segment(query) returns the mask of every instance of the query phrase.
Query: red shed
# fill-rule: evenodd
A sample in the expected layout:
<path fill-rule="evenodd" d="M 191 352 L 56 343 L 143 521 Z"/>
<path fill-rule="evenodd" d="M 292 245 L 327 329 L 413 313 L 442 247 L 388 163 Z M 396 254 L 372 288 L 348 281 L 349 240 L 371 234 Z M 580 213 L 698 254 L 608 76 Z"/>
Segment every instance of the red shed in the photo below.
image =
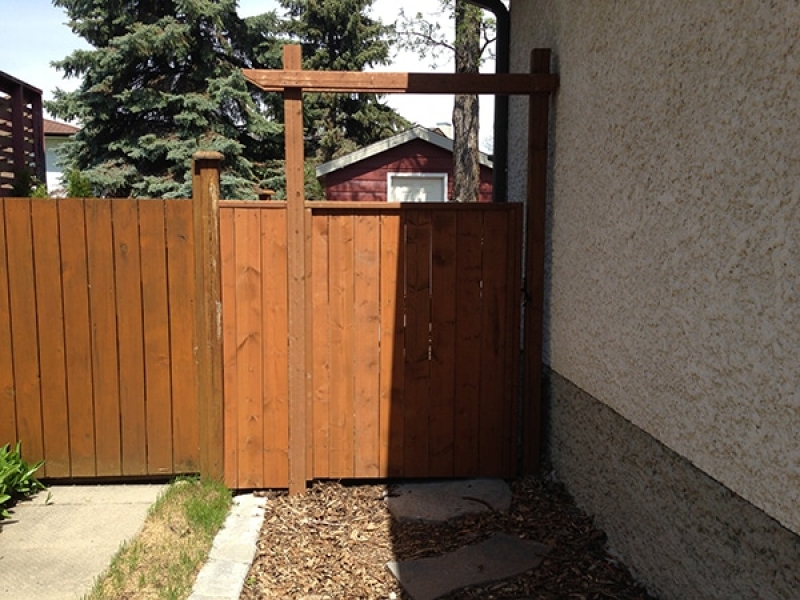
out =
<path fill-rule="evenodd" d="M 452 163 L 453 141 L 445 136 L 417 125 L 407 131 L 318 166 L 316 172 L 325 189 L 326 199 L 332 201 L 380 201 L 431 202 L 452 201 Z M 481 152 L 479 202 L 492 202 L 492 164 L 487 155 Z"/>

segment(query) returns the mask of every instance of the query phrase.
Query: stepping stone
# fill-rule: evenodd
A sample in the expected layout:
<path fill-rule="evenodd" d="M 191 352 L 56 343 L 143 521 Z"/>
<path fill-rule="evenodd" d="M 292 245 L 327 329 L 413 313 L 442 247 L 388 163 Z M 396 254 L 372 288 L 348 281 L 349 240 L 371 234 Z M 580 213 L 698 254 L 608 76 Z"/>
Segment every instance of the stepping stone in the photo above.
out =
<path fill-rule="evenodd" d="M 498 534 L 481 543 L 465 547 L 451 553 L 437 557 L 387 563 L 387 567 L 413 600 L 431 600 L 465 587 L 490 583 L 513 577 L 539 565 L 549 550 L 547 546 L 506 534 Z"/>
<path fill-rule="evenodd" d="M 469 480 L 416 483 L 418 484 L 400 484 L 387 500 L 388 508 L 395 519 L 399 521 L 441 522 L 465 515 L 492 510 L 504 512 L 510 508 L 512 496 L 508 483 L 495 479 L 473 479 Z"/>

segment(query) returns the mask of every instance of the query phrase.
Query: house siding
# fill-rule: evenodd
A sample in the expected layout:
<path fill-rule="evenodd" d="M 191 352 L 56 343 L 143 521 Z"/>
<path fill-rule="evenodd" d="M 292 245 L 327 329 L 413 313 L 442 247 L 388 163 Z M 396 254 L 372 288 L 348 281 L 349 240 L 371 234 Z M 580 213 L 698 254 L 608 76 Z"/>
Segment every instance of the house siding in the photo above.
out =
<path fill-rule="evenodd" d="M 781 526 L 784 533 L 765 533 L 778 547 L 796 547 L 800 525 L 800 360 L 800 136 L 796 135 L 800 103 L 799 4 L 701 1 L 673 4 L 638 1 L 518 0 L 512 2 L 512 71 L 528 71 L 531 48 L 550 47 L 561 84 L 553 103 L 550 193 L 548 211 L 544 360 L 559 378 L 608 410 L 609 417 L 581 425 L 603 433 L 615 419 L 643 434 L 642 464 L 662 465 L 659 451 L 667 448 L 692 475 L 681 481 L 655 469 L 618 469 L 589 445 L 557 456 L 556 471 L 586 508 L 606 524 L 623 515 L 632 526 L 609 534 L 613 548 L 649 541 L 663 525 L 707 539 L 747 540 L 762 533 L 758 525 L 727 512 L 757 513 Z M 653 488 L 675 504 L 660 518 L 632 516 L 642 505 L 589 502 L 589 494 L 624 485 Z M 682 597 L 664 548 L 661 558 L 629 549 L 624 558 L 666 597 Z M 719 597 L 712 571 L 732 572 L 715 554 L 698 550 L 694 569 L 707 584 L 693 597 Z M 766 573 L 752 571 L 747 552 L 734 556 L 740 569 L 765 588 L 758 597 L 789 597 Z M 525 147 L 526 102 L 512 100 L 510 147 Z M 509 191 L 512 199 L 524 198 L 525 156 L 510 154 Z M 719 518 L 720 528 L 706 528 L 679 504 L 693 496 Z M 698 483 L 706 477 L 737 498 L 732 505 L 715 501 L 716 493 Z M 550 419 L 570 401 L 562 386 L 552 387 Z M 559 427 L 579 426 L 579 411 L 566 411 Z M 579 468 L 605 474 L 592 482 L 576 474 Z M 775 564 L 776 575 L 797 570 L 797 565 Z M 566 434 L 550 437 L 553 449 L 566 442 Z M 592 492 L 599 479 L 607 482 Z"/>
<path fill-rule="evenodd" d="M 326 199 L 333 201 L 387 201 L 387 177 L 389 173 L 448 173 L 448 198 L 452 198 L 452 153 L 421 140 L 417 139 L 339 170 L 332 172 L 325 176 Z M 481 165 L 481 180 L 479 194 L 479 202 L 492 202 L 492 171 Z"/>

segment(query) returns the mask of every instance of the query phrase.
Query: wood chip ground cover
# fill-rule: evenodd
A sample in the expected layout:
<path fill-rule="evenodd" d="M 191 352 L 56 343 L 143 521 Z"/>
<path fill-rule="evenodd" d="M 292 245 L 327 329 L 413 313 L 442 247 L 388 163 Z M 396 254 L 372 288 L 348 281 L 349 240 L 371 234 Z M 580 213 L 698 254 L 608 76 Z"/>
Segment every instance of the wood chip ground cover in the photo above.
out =
<path fill-rule="evenodd" d="M 392 490 L 391 485 L 347 485 L 331 482 L 316 483 L 304 496 L 270 495 L 256 555 L 241 596 L 243 600 L 280 598 L 309 600 L 344 599 L 407 599 L 406 594 L 384 566 L 389 561 L 436 556 L 486 539 L 495 533 L 505 532 L 549 545 L 552 549 L 540 566 L 513 579 L 491 585 L 454 592 L 446 600 L 482 598 L 487 599 L 560 598 L 591 599 L 645 599 L 652 598 L 633 579 L 625 567 L 608 555 L 603 533 L 595 528 L 591 520 L 577 509 L 561 486 L 548 480 L 524 478 L 512 482 L 513 505 L 507 513 L 482 513 L 441 524 L 395 523 L 389 513 L 384 499 Z"/>

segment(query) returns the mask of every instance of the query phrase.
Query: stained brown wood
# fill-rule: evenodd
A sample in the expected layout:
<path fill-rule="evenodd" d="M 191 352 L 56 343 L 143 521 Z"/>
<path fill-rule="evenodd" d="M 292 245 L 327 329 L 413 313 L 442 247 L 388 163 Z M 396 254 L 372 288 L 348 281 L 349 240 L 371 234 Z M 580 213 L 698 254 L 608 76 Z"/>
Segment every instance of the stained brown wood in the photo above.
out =
<path fill-rule="evenodd" d="M 94 400 L 94 427 L 96 434 L 96 475 L 121 475 L 121 428 L 119 398 L 119 373 L 115 283 L 113 257 L 113 239 L 110 201 L 94 199 L 86 202 L 86 229 L 92 344 L 92 365 Z"/>
<path fill-rule="evenodd" d="M 481 360 L 480 367 L 481 375 L 479 416 L 480 430 L 478 441 L 480 451 L 479 458 L 479 474 L 487 476 L 511 476 L 514 472 L 508 472 L 508 461 L 501 451 L 505 445 L 505 436 L 511 436 L 512 432 L 503 430 L 504 413 L 516 404 L 515 398 L 505 398 L 504 364 L 506 356 L 505 350 L 510 332 L 506 331 L 506 318 L 509 307 L 506 301 L 509 291 L 505 285 L 508 269 L 506 247 L 509 237 L 507 214 L 496 213 L 484 215 L 483 249 L 484 257 L 481 321 Z"/>
<path fill-rule="evenodd" d="M 47 466 L 45 472 L 48 477 L 69 477 L 71 473 L 67 400 L 65 382 L 65 344 L 60 261 L 58 215 L 55 201 L 35 198 L 31 203 L 31 217 L 34 252 L 34 267 L 36 291 L 36 310 L 38 318 L 40 374 L 44 455 Z"/>
<path fill-rule="evenodd" d="M 195 299 L 194 328 L 199 342 L 197 353 L 197 404 L 199 412 L 195 425 L 186 433 L 191 434 L 196 426 L 200 442 L 200 467 L 204 474 L 219 480 L 224 479 L 224 425 L 222 357 L 220 252 L 219 227 L 220 169 L 223 156 L 215 152 L 198 152 L 193 156 L 192 203 L 192 228 L 195 240 L 193 263 L 194 280 L 191 294 Z"/>
<path fill-rule="evenodd" d="M 219 216 L 220 238 L 222 321 L 223 361 L 223 382 L 224 390 L 223 397 L 228 399 L 224 404 L 223 429 L 224 439 L 223 443 L 224 453 L 224 483 L 231 488 L 239 488 L 238 406 L 237 341 L 236 333 L 237 329 L 236 291 L 237 272 L 235 246 L 235 208 L 226 206 L 220 209 Z"/>
<path fill-rule="evenodd" d="M 483 263 L 481 249 L 484 213 L 472 211 L 458 215 L 456 280 L 456 353 L 458 360 L 455 366 L 456 395 L 458 402 L 455 407 L 454 440 L 455 465 L 453 473 L 457 476 L 470 476 L 478 473 L 480 450 L 478 440 L 481 379 L 481 324 L 482 302 L 481 286 Z"/>
<path fill-rule="evenodd" d="M 526 297 L 524 331 L 525 353 L 524 365 L 525 371 L 525 391 L 523 401 L 523 439 L 528 441 L 524 444 L 522 466 L 524 473 L 538 472 L 541 459 L 542 392 L 541 388 L 545 246 L 547 182 L 547 151 L 549 120 L 549 94 L 538 94 L 531 97 L 529 103 L 528 146 L 528 171 L 526 209 L 527 213 L 525 290 Z M 531 55 L 531 72 L 544 74 L 549 73 L 551 56 L 550 49 L 535 49 Z"/>
<path fill-rule="evenodd" d="M 190 201 L 3 200 L 0 233 L 0 387 L 11 400 L 0 411 L 0 432 L 12 439 L 24 436 L 26 457 L 54 459 L 49 474 L 85 476 L 180 472 L 217 470 L 229 485 L 240 487 L 285 487 L 302 492 L 308 478 L 503 475 L 515 472 L 521 209 L 512 205 L 430 205 L 363 202 L 319 203 L 303 202 L 301 89 L 287 92 L 288 202 L 219 202 L 217 161 L 205 190 L 215 208 L 192 227 Z M 546 167 L 546 119 L 538 114 L 534 148 L 537 161 L 528 190 L 540 190 L 534 208 L 543 211 Z M 538 290 L 544 231 L 541 219 L 528 234 L 528 251 L 541 252 L 528 262 L 527 293 Z M 539 434 L 529 394 L 522 423 L 526 439 Z M 218 367 L 218 379 L 203 383 L 193 352 L 197 346 L 199 363 Z M 209 291 L 207 265 L 220 266 L 218 292 Z M 299 51 L 287 50 L 285 67 L 300 72 Z M 216 345 L 217 360 L 200 356 L 209 340 Z M 540 366 L 534 350 L 527 354 L 526 379 L 531 381 L 531 361 Z M 541 304 L 529 303 L 528 318 L 541 317 Z M 525 333 L 528 346 L 542 335 L 528 328 Z"/>
<path fill-rule="evenodd" d="M 349 72 L 333 71 L 313 72 L 289 69 L 284 64 L 284 70 L 260 70 L 244 69 L 243 73 L 246 79 L 264 91 L 281 92 L 285 90 L 302 88 L 304 92 L 358 93 L 467 94 L 516 95 L 525 95 L 542 92 L 551 92 L 557 88 L 558 80 L 555 76 L 520 74 L 466 74 L 367 72 Z"/>
<path fill-rule="evenodd" d="M 36 305 L 29 200 L 5 200 L 5 211 L 10 294 L 11 320 L 17 424 L 17 435 L 23 444 L 23 455 L 30 463 L 44 458 L 44 444 L 42 427 L 41 394 L 39 378 L 39 357 L 37 343 Z"/>
<path fill-rule="evenodd" d="M 237 262 L 236 300 L 237 320 L 236 341 L 238 421 L 237 425 L 239 453 L 239 483 L 244 488 L 262 487 L 264 471 L 264 448 L 263 347 L 261 334 L 263 305 L 261 296 L 262 286 L 262 274 L 260 240 L 260 217 L 257 211 L 237 210 L 235 217 L 235 249 Z"/>
<path fill-rule="evenodd" d="M 261 251 L 262 277 L 262 321 L 263 357 L 264 449 L 264 487 L 285 487 L 289 479 L 289 388 L 287 375 L 288 369 L 287 270 L 287 237 L 286 210 L 278 211 L 259 211 L 261 239 L 258 245 Z"/>
<path fill-rule="evenodd" d="M 353 405 L 353 358 L 354 343 L 353 326 L 354 312 L 353 261 L 354 257 L 353 238 L 353 217 L 347 214 L 329 218 L 329 251 L 330 261 L 328 286 L 330 290 L 329 321 L 331 356 L 330 364 L 329 441 L 329 477 L 341 478 L 352 476 L 354 451 L 353 428 L 354 424 Z"/>
<path fill-rule="evenodd" d="M 379 432 L 380 437 L 379 464 L 381 477 L 398 476 L 402 471 L 403 441 L 403 330 L 404 322 L 402 286 L 402 255 L 401 251 L 402 227 L 399 214 L 380 214 L 381 233 L 380 244 L 380 332 L 379 396 L 380 408 Z"/>
<path fill-rule="evenodd" d="M 375 478 L 379 476 L 380 448 L 380 413 L 379 390 L 380 322 L 379 219 L 374 215 L 361 215 L 354 217 L 354 256 L 353 331 L 354 335 L 353 356 L 353 374 L 354 392 L 353 403 L 354 425 L 354 476 L 362 478 Z"/>
<path fill-rule="evenodd" d="M 432 219 L 431 328 L 430 415 L 429 419 L 430 429 L 430 475 L 436 477 L 449 477 L 454 475 L 454 412 L 456 404 L 455 385 L 455 369 L 458 359 L 455 345 L 456 307 L 457 213 L 434 211 Z"/>
<path fill-rule="evenodd" d="M 14 445 L 17 440 L 17 422 L 13 365 L 13 356 L 11 330 L 11 319 L 9 301 L 9 273 L 8 269 L 4 201 L 0 198 L 0 441 Z"/>
<path fill-rule="evenodd" d="M 288 327 L 290 425 L 289 484 L 290 493 L 299 493 L 305 490 L 307 470 L 306 461 L 307 406 L 306 345 L 305 333 L 306 319 L 305 279 L 307 270 L 305 255 L 304 175 L 302 89 L 293 87 L 285 89 L 284 98 L 287 208 L 287 232 L 289 284 Z M 286 45 L 283 54 L 283 69 L 296 71 L 301 69 L 301 48 L 296 45 Z"/>
<path fill-rule="evenodd" d="M 69 407 L 69 431 L 71 459 L 71 474 L 75 477 L 88 477 L 97 475 L 96 466 L 94 400 L 92 369 L 93 365 L 89 303 L 89 288 L 84 201 L 79 199 L 64 199 L 58 201 L 58 207 L 61 233 L 60 237 L 65 339 L 66 389 Z"/>
<path fill-rule="evenodd" d="M 430 403 L 430 273 L 431 231 L 430 212 L 417 210 L 408 212 L 406 219 L 405 269 L 406 309 L 404 384 L 404 476 L 427 477 L 430 471 L 430 432 L 429 425 Z"/>
<path fill-rule="evenodd" d="M 173 474 L 172 443 L 172 410 L 167 282 L 168 278 L 165 229 L 165 202 L 161 200 L 149 200 L 139 202 L 141 276 L 145 379 L 147 474 Z"/>
<path fill-rule="evenodd" d="M 330 382 L 332 353 L 337 350 L 331 348 L 328 328 L 330 299 L 329 292 L 329 222 L 327 216 L 317 215 L 312 218 L 311 287 L 312 309 L 310 315 L 312 323 L 311 351 L 312 357 L 312 407 L 311 411 L 313 460 L 313 477 L 320 478 L 329 477 L 330 470 L 329 453 L 330 405 Z"/>
<path fill-rule="evenodd" d="M 122 475 L 142 475 L 147 473 L 144 353 L 140 252 L 139 247 L 138 201 L 129 199 L 118 199 L 111 204 L 114 237 L 115 289 L 119 300 L 117 304 L 117 320 L 119 363 L 120 418 L 124 425 L 121 429 Z"/>
<path fill-rule="evenodd" d="M 194 354 L 195 338 L 195 301 L 196 287 L 193 254 L 194 243 L 192 202 L 187 200 L 173 200 L 165 204 L 168 274 L 168 290 L 172 395 L 173 470 L 177 473 L 191 473 L 201 471 L 199 451 L 200 447 L 197 367 Z M 217 472 L 215 467 L 203 472 L 213 477 Z M 215 420 L 213 426 L 221 427 L 221 416 L 219 421 Z M 207 411 L 216 416 L 216 410 L 207 407 Z M 208 452 L 220 452 L 219 445 Z"/>

